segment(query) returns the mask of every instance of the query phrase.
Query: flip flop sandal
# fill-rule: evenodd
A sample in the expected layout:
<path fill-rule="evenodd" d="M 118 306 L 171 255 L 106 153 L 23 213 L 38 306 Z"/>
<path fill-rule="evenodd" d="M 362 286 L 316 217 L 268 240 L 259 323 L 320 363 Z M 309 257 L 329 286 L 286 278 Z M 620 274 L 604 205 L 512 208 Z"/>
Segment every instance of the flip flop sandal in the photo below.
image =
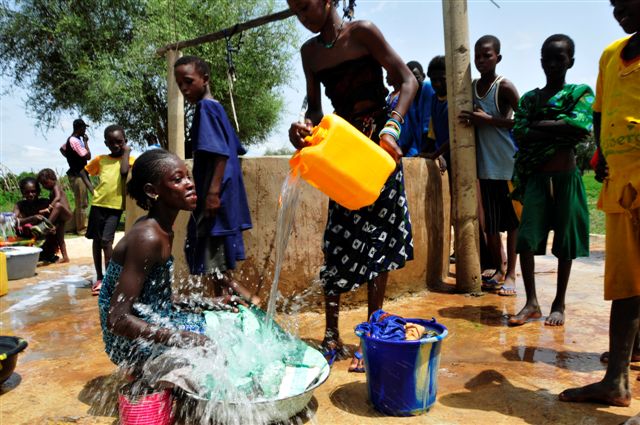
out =
<path fill-rule="evenodd" d="M 503 283 L 496 280 L 492 278 L 493 279 L 491 279 L 487 281 L 483 281 L 481 284 L 481 289 L 487 291 L 497 291 L 503 288 Z"/>
<path fill-rule="evenodd" d="M 322 354 L 327 362 L 330 367 L 333 363 L 334 363 L 337 358 L 338 352 L 338 348 L 333 348 L 329 349 L 325 349 Z"/>
<path fill-rule="evenodd" d="M 359 366 L 355 367 L 350 367 L 347 372 L 356 373 L 365 373 L 365 369 L 364 366 Z M 353 356 L 358 362 L 357 361 L 358 365 L 363 358 L 363 354 L 360 352 L 356 351 Z"/>
<path fill-rule="evenodd" d="M 497 290 L 497 294 L 500 296 L 508 297 L 512 297 L 517 296 L 516 288 L 514 287 L 510 287 L 502 286 L 501 288 Z"/>

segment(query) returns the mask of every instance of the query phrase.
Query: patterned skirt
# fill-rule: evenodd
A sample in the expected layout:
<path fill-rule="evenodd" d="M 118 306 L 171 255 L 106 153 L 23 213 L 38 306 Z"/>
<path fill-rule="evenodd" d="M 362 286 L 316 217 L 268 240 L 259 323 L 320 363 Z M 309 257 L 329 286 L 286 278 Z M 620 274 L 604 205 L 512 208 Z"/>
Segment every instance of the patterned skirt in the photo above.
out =
<path fill-rule="evenodd" d="M 328 220 L 324 235 L 323 249 L 325 262 L 320 271 L 320 277 L 326 295 L 335 295 L 353 290 L 362 284 L 371 281 L 381 273 L 402 268 L 408 260 L 413 260 L 413 243 L 410 219 L 405 191 L 402 165 L 399 165 L 386 182 L 380 195 L 374 204 L 359 210 L 349 210 L 330 200 L 329 205 Z"/>

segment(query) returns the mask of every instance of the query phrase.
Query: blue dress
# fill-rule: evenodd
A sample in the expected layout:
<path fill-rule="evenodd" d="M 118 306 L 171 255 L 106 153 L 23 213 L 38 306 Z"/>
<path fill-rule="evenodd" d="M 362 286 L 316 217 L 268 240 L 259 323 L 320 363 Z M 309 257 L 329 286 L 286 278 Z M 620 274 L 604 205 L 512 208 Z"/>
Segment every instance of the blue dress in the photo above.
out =
<path fill-rule="evenodd" d="M 205 274 L 210 272 L 207 268 L 208 261 L 206 248 L 209 238 L 222 238 L 226 263 L 225 269 L 235 269 L 236 261 L 245 259 L 245 253 L 242 232 L 252 227 L 249 208 L 244 184 L 239 156 L 246 153 L 239 140 L 221 104 L 213 99 L 202 99 L 197 104 L 190 132 L 190 136 L 193 146 L 193 175 L 198 201 L 197 206 L 189 221 L 185 251 L 191 274 Z M 216 156 L 226 157 L 226 162 L 220 196 L 221 206 L 213 219 L 206 219 L 203 215 L 206 198 L 214 172 L 213 165 Z"/>
<path fill-rule="evenodd" d="M 172 294 L 171 286 L 173 263 L 174 258 L 170 257 L 165 264 L 156 264 L 152 269 L 144 282 L 142 291 L 133 308 L 135 316 L 151 324 L 166 328 L 202 332 L 205 324 L 204 315 L 177 311 L 173 307 L 171 298 Z M 146 361 L 150 357 L 161 354 L 165 347 L 160 345 L 141 340 L 134 340 L 114 334 L 108 330 L 107 319 L 113 293 L 122 271 L 124 267 L 111 260 L 108 266 L 103 280 L 98 302 L 103 340 L 105 344 L 105 351 L 113 363 L 120 366 L 127 366 Z"/>

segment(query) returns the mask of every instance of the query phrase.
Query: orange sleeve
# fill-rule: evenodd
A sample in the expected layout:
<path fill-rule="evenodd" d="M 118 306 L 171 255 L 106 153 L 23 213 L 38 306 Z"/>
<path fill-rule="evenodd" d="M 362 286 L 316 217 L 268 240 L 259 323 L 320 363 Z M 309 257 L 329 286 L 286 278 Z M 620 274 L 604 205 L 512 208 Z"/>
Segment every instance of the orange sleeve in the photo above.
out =
<path fill-rule="evenodd" d="M 93 176 L 97 176 L 99 174 L 100 170 L 100 164 L 101 154 L 93 159 L 85 166 L 85 170 L 87 171 L 89 175 Z"/>

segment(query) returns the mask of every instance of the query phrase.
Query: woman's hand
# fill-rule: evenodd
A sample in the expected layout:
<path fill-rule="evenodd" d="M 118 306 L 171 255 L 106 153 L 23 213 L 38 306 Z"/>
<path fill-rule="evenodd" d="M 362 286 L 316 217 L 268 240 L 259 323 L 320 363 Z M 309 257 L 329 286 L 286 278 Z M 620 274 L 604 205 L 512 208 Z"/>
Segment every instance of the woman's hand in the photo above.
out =
<path fill-rule="evenodd" d="M 297 149 L 301 149 L 309 145 L 304 139 L 305 137 L 310 136 L 313 125 L 310 119 L 306 119 L 304 123 L 295 122 L 291 124 L 289 131 L 289 139 L 293 146 Z"/>
<path fill-rule="evenodd" d="M 393 158 L 396 163 L 400 163 L 400 161 L 403 155 L 402 151 L 392 136 L 387 134 L 383 134 L 380 137 L 380 146 Z"/>
<path fill-rule="evenodd" d="M 221 206 L 220 194 L 218 193 L 208 192 L 205 201 L 204 216 L 207 218 L 214 218 Z"/>

